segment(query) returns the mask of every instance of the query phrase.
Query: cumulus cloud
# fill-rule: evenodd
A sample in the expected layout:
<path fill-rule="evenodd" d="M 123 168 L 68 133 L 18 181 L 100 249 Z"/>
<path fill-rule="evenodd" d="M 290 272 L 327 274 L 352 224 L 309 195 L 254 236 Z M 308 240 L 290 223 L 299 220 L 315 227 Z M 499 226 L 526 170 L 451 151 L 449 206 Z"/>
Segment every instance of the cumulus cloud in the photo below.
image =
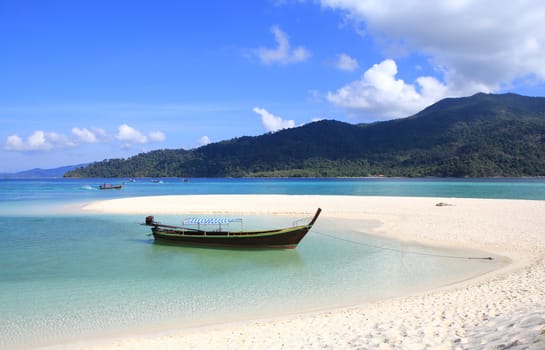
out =
<path fill-rule="evenodd" d="M 335 63 L 335 67 L 340 70 L 347 71 L 355 71 L 359 66 L 359 65 L 356 59 L 346 54 L 343 53 L 338 55 L 338 59 Z"/>
<path fill-rule="evenodd" d="M 147 135 L 140 131 L 126 124 L 119 125 L 118 132 L 116 138 L 122 141 L 126 142 L 130 144 L 145 144 L 151 142 L 159 142 L 163 141 L 167 138 L 164 133 L 159 131 L 150 131 Z"/>
<path fill-rule="evenodd" d="M 322 6 L 342 11 L 348 19 L 363 24 L 365 33 L 380 39 L 376 42 L 383 43 L 385 51 L 394 52 L 415 52 L 429 57 L 434 67 L 442 71 L 451 95 L 467 95 L 478 91 L 491 92 L 511 84 L 518 79 L 532 77 L 545 82 L 545 32 L 542 25 L 545 20 L 545 4 L 538 0 L 502 2 L 501 6 L 494 0 L 470 1 L 439 1 L 411 0 L 404 1 L 382 0 L 321 0 Z"/>
<path fill-rule="evenodd" d="M 75 127 L 73 128 L 72 129 L 72 133 L 77 139 L 78 140 L 84 143 L 92 143 L 97 142 L 97 138 L 95 134 L 87 129 L 88 128 L 81 128 Z"/>
<path fill-rule="evenodd" d="M 22 150 L 26 147 L 25 146 L 23 139 L 17 135 L 11 135 L 7 137 L 6 142 L 5 149 L 10 150 Z"/>
<path fill-rule="evenodd" d="M 273 115 L 263 108 L 254 107 L 253 111 L 261 116 L 262 124 L 267 131 L 271 132 L 275 132 L 282 129 L 291 128 L 295 127 L 295 122 L 292 120 L 285 120 L 280 117 Z"/>
<path fill-rule="evenodd" d="M 395 61 L 388 59 L 373 66 L 364 73 L 360 80 L 355 81 L 339 89 L 335 92 L 328 92 L 327 98 L 331 103 L 347 109 L 355 115 L 374 120 L 404 117 L 422 109 L 446 95 L 447 87 L 433 77 L 421 77 L 416 80 L 416 85 L 407 83 L 401 79 L 396 78 L 398 71 Z"/>
<path fill-rule="evenodd" d="M 7 137 L 4 147 L 5 150 L 14 151 L 48 151 L 52 150 L 78 146 L 84 144 L 110 141 L 114 139 L 104 129 L 98 128 L 83 128 L 75 127 L 71 129 L 71 135 L 67 136 L 61 133 L 37 130 L 25 138 L 15 134 Z M 163 142 L 166 138 L 165 134 L 159 131 L 153 131 L 146 135 L 124 123 L 119 128 L 116 138 L 121 141 L 126 142 L 125 146 L 136 143 L 142 144 L 152 142 Z"/>
<path fill-rule="evenodd" d="M 76 145 L 74 141 L 64 135 L 54 132 L 47 132 L 40 130 L 36 130 L 25 139 L 24 139 L 17 135 L 11 135 L 7 137 L 5 147 L 6 150 L 17 151 L 45 151 L 57 148 L 61 148 L 72 147 Z"/>
<path fill-rule="evenodd" d="M 130 143 L 136 143 L 143 144 L 148 142 L 148 138 L 141 132 L 126 124 L 123 124 L 119 126 L 118 131 L 117 138 L 122 141 L 124 141 Z"/>
<path fill-rule="evenodd" d="M 260 48 L 255 50 L 255 53 L 264 64 L 274 64 L 272 63 L 286 64 L 297 63 L 305 61 L 311 56 L 310 52 L 305 48 L 301 46 L 292 49 L 287 34 L 281 30 L 278 26 L 273 26 L 271 30 L 275 38 L 277 44 L 276 48 Z"/>
<path fill-rule="evenodd" d="M 198 139 L 197 142 L 199 146 L 203 146 L 209 144 L 211 141 L 209 137 L 205 135 Z"/>
<path fill-rule="evenodd" d="M 38 130 L 28 137 L 27 140 L 26 144 L 29 149 L 49 149 L 53 148 L 53 146 L 51 142 L 46 138 L 46 134 L 44 131 Z M 57 138 L 59 137 L 54 137 Z"/>

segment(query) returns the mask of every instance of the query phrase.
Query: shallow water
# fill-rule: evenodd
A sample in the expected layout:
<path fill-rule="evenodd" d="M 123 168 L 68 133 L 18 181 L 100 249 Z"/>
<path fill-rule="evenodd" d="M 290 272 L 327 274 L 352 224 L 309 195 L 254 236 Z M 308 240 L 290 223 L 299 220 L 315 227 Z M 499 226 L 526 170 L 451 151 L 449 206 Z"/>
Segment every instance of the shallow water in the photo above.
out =
<path fill-rule="evenodd" d="M 436 254 L 468 254 L 400 244 L 394 241 L 380 240 L 357 233 L 326 218 L 318 223 L 296 250 L 268 250 L 254 251 L 188 248 L 155 244 L 147 234 L 149 229 L 135 224 L 142 218 L 131 216 L 54 216 L 44 217 L 0 217 L 0 233 L 5 241 L 1 246 L 0 332 L 1 348 L 42 344 L 115 334 L 135 330 L 145 330 L 219 322 L 243 318 L 271 316 L 288 311 L 292 313 L 346 305 L 399 295 L 449 283 L 496 268 L 498 263 L 473 260 L 457 260 L 417 255 L 409 252 L 430 252 Z M 272 227 L 292 221 L 285 217 L 273 218 L 245 217 L 245 227 L 265 225 Z M 374 246 L 393 248 L 400 251 L 378 249 Z"/>
<path fill-rule="evenodd" d="M 498 268 L 500 261 L 457 259 L 419 254 L 458 256 L 484 256 L 479 252 L 456 251 L 432 248 L 368 236 L 357 231 L 369 232 L 374 222 L 331 221 L 326 212 L 296 250 L 265 250 L 255 251 L 188 248 L 155 244 L 149 235 L 149 228 L 136 224 L 144 220 L 141 216 L 65 213 L 58 211 L 67 204 L 134 195 L 177 194 L 186 184 L 166 183 L 163 189 L 155 189 L 149 184 L 140 184 L 141 188 L 129 183 L 122 191 L 99 191 L 87 180 L 25 182 L 25 188 L 19 194 L 12 182 L 0 182 L 0 238 L 0 349 L 14 349 L 138 331 L 148 331 L 307 311 L 342 306 L 405 294 L 459 281 Z M 309 187 L 319 194 L 343 194 L 355 185 L 349 182 L 348 187 L 319 181 L 298 181 L 253 182 L 253 193 L 262 193 L 255 189 L 281 186 L 288 193 L 308 191 Z M 284 216 L 246 216 L 244 229 L 289 226 L 295 218 Z M 206 187 L 212 193 L 233 185 L 236 191 L 242 192 L 240 181 L 200 181 L 195 188 Z M 161 221 L 177 223 L 182 217 L 162 216 Z M 536 183 L 533 193 L 538 193 L 543 183 Z"/>

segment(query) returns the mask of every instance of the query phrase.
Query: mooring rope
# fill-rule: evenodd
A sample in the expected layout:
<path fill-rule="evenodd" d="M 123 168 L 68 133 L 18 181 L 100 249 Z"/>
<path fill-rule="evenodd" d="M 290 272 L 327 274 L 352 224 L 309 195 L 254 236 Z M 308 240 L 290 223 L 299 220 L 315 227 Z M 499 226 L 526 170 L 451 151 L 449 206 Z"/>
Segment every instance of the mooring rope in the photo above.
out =
<path fill-rule="evenodd" d="M 473 257 L 463 256 L 445 255 L 429 253 L 409 251 L 394 248 L 375 245 L 352 240 L 317 231 L 314 230 L 311 232 L 331 238 L 363 246 L 365 246 L 377 249 L 397 252 L 405 254 L 409 254 L 426 256 L 442 258 L 458 259 L 481 260 L 493 260 L 493 257 Z"/>

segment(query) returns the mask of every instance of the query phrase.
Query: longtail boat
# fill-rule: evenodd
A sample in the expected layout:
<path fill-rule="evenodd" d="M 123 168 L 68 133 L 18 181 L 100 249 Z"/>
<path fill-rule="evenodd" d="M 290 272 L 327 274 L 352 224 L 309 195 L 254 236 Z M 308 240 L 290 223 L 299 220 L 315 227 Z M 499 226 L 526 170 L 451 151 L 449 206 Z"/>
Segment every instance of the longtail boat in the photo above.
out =
<path fill-rule="evenodd" d="M 123 183 L 121 184 L 116 185 L 112 184 L 106 184 L 106 183 L 99 186 L 99 189 L 103 190 L 116 189 L 122 189 L 124 184 Z"/>
<path fill-rule="evenodd" d="M 238 248 L 248 248 L 269 249 L 273 248 L 284 249 L 294 249 L 312 227 L 316 221 L 321 212 L 319 207 L 312 218 L 301 219 L 296 221 L 292 227 L 268 230 L 262 230 L 246 231 L 242 230 L 242 219 L 229 219 L 221 218 L 217 219 L 199 218 L 194 218 L 183 220 L 183 226 L 178 226 L 166 225 L 156 221 L 153 216 L 147 216 L 143 225 L 151 226 L 152 233 L 156 242 L 162 242 L 181 245 Z M 227 228 L 232 222 L 240 222 L 241 229 L 232 231 Z M 214 225 L 215 229 L 211 231 L 200 226 Z M 306 223 L 300 224 L 303 219 Z M 187 227 L 192 224 L 194 227 Z"/>

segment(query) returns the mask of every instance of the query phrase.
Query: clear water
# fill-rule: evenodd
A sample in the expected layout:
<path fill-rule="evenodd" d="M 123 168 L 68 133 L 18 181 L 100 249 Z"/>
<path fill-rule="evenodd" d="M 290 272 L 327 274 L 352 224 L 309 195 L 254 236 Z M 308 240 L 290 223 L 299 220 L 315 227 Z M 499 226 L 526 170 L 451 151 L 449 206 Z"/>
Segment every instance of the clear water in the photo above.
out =
<path fill-rule="evenodd" d="M 354 231 L 355 224 L 349 221 L 335 222 L 324 215 L 295 251 L 244 251 L 177 247 L 154 244 L 146 227 L 137 225 L 142 217 L 85 214 L 61 211 L 65 204 L 89 202 L 93 200 L 141 195 L 226 193 L 242 193 L 381 195 L 545 199 L 545 180 L 442 181 L 436 180 L 386 180 L 191 179 L 187 182 L 166 178 L 161 185 L 144 180 L 127 184 L 123 190 L 101 191 L 95 188 L 101 183 L 116 180 L 54 180 L 0 180 L 0 349 L 25 348 L 91 337 L 196 325 L 334 307 L 394 296 L 455 282 L 498 267 L 498 262 L 443 258 L 413 254 L 419 252 L 447 255 L 484 255 L 478 252 L 440 250 L 371 237 Z M 290 225 L 292 218 L 249 216 L 245 218 L 245 228 L 268 228 Z M 180 217 L 169 217 L 165 221 L 178 221 Z M 334 235 L 345 240 L 333 239 L 328 235 Z M 385 250 L 375 246 L 394 248 Z"/>

